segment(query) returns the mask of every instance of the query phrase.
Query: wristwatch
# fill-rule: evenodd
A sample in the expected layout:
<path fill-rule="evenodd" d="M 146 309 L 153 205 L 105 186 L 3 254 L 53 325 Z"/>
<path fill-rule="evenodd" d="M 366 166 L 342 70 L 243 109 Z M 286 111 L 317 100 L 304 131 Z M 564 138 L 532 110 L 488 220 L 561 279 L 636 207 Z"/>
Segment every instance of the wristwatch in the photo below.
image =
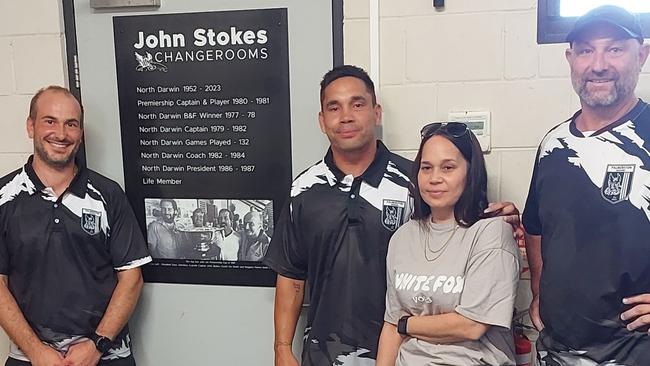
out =
<path fill-rule="evenodd" d="M 397 332 L 402 335 L 408 335 L 407 330 L 407 326 L 408 318 L 412 317 L 410 316 L 412 315 L 407 315 L 400 318 L 397 324 Z"/>
<path fill-rule="evenodd" d="M 108 337 L 99 335 L 95 332 L 94 332 L 87 337 L 94 343 L 97 350 L 103 355 L 107 353 L 112 347 L 113 343 Z"/>

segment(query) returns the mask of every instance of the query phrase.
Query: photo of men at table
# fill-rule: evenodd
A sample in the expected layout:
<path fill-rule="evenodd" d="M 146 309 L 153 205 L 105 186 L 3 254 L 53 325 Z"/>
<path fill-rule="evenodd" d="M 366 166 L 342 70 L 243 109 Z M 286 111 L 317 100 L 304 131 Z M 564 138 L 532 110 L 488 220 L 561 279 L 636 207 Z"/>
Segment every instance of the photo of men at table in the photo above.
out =
<path fill-rule="evenodd" d="M 271 200 L 198 199 L 147 198 L 145 202 L 147 233 L 147 240 L 151 254 L 154 259 L 189 259 L 235 261 L 260 261 L 266 253 L 273 231 L 273 208 Z"/>

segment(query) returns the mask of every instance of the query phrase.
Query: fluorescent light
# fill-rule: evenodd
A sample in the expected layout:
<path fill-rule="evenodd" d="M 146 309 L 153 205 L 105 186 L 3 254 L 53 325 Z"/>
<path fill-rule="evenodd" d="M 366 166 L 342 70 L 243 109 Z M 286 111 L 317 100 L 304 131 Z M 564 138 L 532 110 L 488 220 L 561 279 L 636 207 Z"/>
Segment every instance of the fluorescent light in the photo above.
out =
<path fill-rule="evenodd" d="M 640 13 L 650 13 L 650 1 L 632 0 L 561 0 L 560 9 L 560 15 L 563 17 L 573 17 L 580 16 L 592 9 L 602 5 L 610 4 L 611 5 L 616 5 L 624 8 L 631 12 Z"/>

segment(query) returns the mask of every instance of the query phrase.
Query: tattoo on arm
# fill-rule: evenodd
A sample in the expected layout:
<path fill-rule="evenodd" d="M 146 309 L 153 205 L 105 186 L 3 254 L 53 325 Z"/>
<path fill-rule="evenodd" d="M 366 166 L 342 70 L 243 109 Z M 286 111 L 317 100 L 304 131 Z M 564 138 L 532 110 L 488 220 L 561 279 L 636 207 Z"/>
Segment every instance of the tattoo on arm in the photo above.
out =
<path fill-rule="evenodd" d="M 295 291 L 297 294 L 300 293 L 303 287 L 303 285 L 301 283 L 295 282 L 293 283 L 293 287 Z"/>

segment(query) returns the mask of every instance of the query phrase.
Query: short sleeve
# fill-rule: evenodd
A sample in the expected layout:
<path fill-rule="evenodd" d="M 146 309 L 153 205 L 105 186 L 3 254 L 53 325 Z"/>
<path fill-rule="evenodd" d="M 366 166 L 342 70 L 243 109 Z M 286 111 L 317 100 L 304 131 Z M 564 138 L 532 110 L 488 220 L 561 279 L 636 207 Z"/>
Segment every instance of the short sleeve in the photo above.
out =
<path fill-rule="evenodd" d="M 519 263 L 516 250 L 516 246 L 510 226 L 502 220 L 497 219 L 489 223 L 477 239 L 476 251 L 472 255 L 468 262 L 460 303 L 455 310 L 460 314 L 472 320 L 486 324 L 510 328 L 512 319 L 519 274 Z"/>
<path fill-rule="evenodd" d="M 107 203 L 107 210 L 109 213 L 109 222 L 110 228 L 108 241 L 113 267 L 117 270 L 125 270 L 138 267 L 150 262 L 152 259 L 148 252 L 146 244 L 141 231 L 131 207 L 127 200 L 126 196 L 118 185 L 116 194 L 111 196 L 112 199 Z"/>
<path fill-rule="evenodd" d="M 386 278 L 387 282 L 386 299 L 385 298 L 386 306 L 384 320 L 389 323 L 396 325 L 399 319 L 402 315 L 402 308 L 399 303 L 398 296 L 395 286 L 395 272 L 393 264 L 393 256 L 396 254 L 390 248 L 400 244 L 392 244 L 399 239 L 397 233 L 390 240 L 386 266 Z"/>
<path fill-rule="evenodd" d="M 537 193 L 537 188 L 536 190 L 538 171 L 540 150 L 538 149 L 535 160 L 534 167 L 528 194 L 522 218 L 522 222 L 526 232 L 532 235 L 541 235 L 541 221 L 539 215 L 539 209 Z"/>
<path fill-rule="evenodd" d="M 305 280 L 307 276 L 307 265 L 308 259 L 306 253 L 305 243 L 300 243 L 297 224 L 294 220 L 293 203 L 293 199 L 290 199 L 288 204 L 283 208 L 276 226 L 266 254 L 262 261 L 279 275 L 298 280 Z"/>

